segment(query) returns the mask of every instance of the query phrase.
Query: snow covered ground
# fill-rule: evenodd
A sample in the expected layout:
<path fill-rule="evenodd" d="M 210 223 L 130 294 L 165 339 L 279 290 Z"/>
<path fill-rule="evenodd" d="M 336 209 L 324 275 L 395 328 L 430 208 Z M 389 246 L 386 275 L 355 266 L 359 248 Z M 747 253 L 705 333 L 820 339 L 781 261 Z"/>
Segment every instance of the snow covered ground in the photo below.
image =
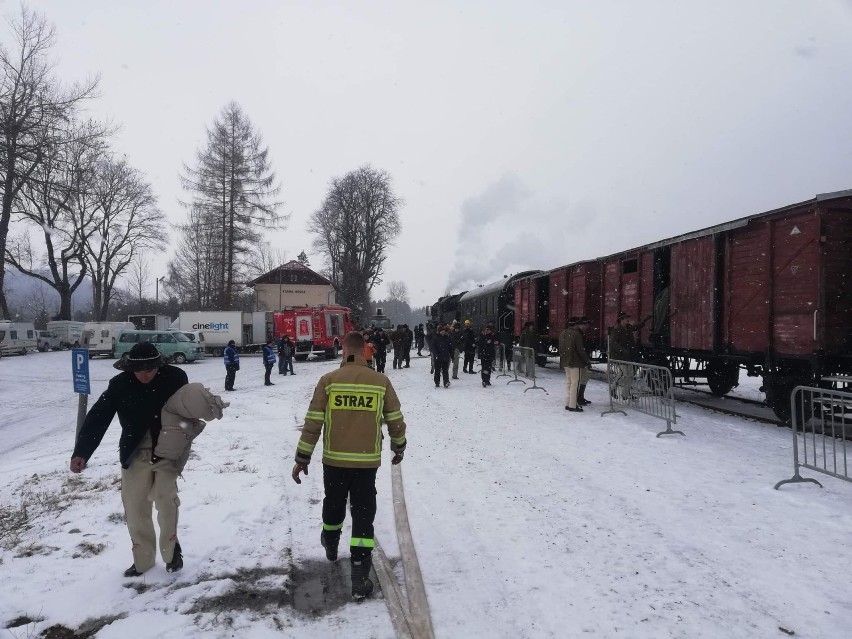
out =
<path fill-rule="evenodd" d="M 410 444 L 402 468 L 409 515 L 437 637 L 525 637 L 736 638 L 774 637 L 835 638 L 852 636 L 852 484 L 819 475 L 824 488 L 802 483 L 773 490 L 774 483 L 793 474 L 790 430 L 720 415 L 695 406 L 680 404 L 678 426 L 687 436 L 654 437 L 665 425 L 641 414 L 601 416 L 607 388 L 592 380 L 586 395 L 595 403 L 582 414 L 564 412 L 564 374 L 554 369 L 542 371 L 539 383 L 549 394 L 498 378 L 491 389 L 482 389 L 478 375 L 464 375 L 448 389 L 435 389 L 428 374 L 428 358 L 414 358 L 410 369 L 388 370 L 402 400 Z M 299 429 L 315 382 L 334 362 L 296 363 L 296 377 L 274 376 L 275 386 L 263 387 L 261 359 L 245 357 L 225 420 L 212 422 L 199 439 L 180 485 L 182 504 L 180 532 L 186 565 L 182 572 L 168 575 L 161 563 L 136 581 L 121 576 L 132 560 L 120 502 L 116 421 L 82 476 L 68 472 L 77 412 L 68 351 L 0 359 L 0 403 L 2 407 L 0 477 L 0 626 L 13 637 L 34 637 L 52 625 L 77 630 L 100 627 L 98 639 L 160 637 L 394 637 L 382 595 L 357 604 L 348 597 L 348 561 L 326 562 L 319 542 L 322 483 L 318 459 L 300 487 L 289 478 Z M 392 519 L 389 450 L 380 473 L 377 536 L 392 560 L 399 560 Z M 212 358 L 185 367 L 190 378 L 222 391 L 224 375 L 221 360 Z M 94 401 L 115 371 L 110 359 L 91 361 Z"/>

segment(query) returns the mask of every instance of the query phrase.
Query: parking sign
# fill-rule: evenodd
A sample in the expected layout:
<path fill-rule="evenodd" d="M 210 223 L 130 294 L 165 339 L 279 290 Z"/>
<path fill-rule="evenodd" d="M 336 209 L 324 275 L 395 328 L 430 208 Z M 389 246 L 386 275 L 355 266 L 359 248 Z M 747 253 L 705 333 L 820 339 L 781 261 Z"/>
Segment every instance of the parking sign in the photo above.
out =
<path fill-rule="evenodd" d="M 74 392 L 87 395 L 90 394 L 89 357 L 88 349 L 76 348 L 71 350 L 72 356 L 72 367 Z"/>

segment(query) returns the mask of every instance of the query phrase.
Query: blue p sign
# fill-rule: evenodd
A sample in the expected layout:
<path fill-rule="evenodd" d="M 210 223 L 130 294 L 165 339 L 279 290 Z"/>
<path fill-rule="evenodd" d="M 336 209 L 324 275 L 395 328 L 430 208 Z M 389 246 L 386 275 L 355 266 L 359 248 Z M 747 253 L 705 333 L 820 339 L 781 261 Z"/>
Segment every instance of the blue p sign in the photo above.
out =
<path fill-rule="evenodd" d="M 89 357 L 88 349 L 77 348 L 72 350 L 72 368 L 74 392 L 87 395 L 90 394 Z"/>

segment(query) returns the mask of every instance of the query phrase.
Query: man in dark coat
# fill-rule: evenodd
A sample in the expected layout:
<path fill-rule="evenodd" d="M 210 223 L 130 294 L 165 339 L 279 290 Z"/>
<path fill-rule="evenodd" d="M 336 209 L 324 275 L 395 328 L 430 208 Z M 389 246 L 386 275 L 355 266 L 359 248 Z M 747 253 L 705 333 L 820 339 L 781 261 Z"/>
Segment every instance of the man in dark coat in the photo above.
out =
<path fill-rule="evenodd" d="M 464 320 L 463 341 L 464 360 L 463 363 L 463 372 L 473 374 L 476 372 L 473 370 L 476 351 L 476 344 L 477 338 L 472 327 L 469 319 Z"/>
<path fill-rule="evenodd" d="M 226 370 L 225 387 L 225 391 L 233 391 L 236 374 L 240 367 L 239 360 L 239 355 L 236 350 L 235 341 L 230 339 L 223 353 L 223 359 Z"/>
<path fill-rule="evenodd" d="M 271 337 L 263 347 L 262 353 L 265 372 L 264 379 L 264 384 L 267 386 L 274 385 L 270 379 L 271 372 L 276 361 L 274 341 Z"/>
<path fill-rule="evenodd" d="M 402 368 L 402 361 L 405 361 L 404 368 L 410 368 L 410 353 L 414 339 L 414 336 L 407 324 L 403 324 L 402 331 L 402 351 L 400 365 Z"/>
<path fill-rule="evenodd" d="M 631 394 L 630 390 L 635 372 L 635 366 L 630 362 L 638 362 L 640 356 L 635 334 L 651 319 L 650 315 L 637 324 L 630 323 L 631 316 L 625 312 L 620 312 L 617 317 L 616 325 L 610 328 L 608 358 L 622 362 L 615 365 L 615 376 L 613 393 L 617 399 L 628 400 Z"/>
<path fill-rule="evenodd" d="M 425 344 L 425 334 L 424 325 L 421 323 L 415 327 L 414 331 L 415 347 L 417 350 L 417 355 L 422 357 L 422 350 Z"/>
<path fill-rule="evenodd" d="M 539 344 L 539 337 L 535 329 L 535 324 L 531 321 L 527 321 L 524 325 L 522 332 L 519 338 L 519 347 L 524 348 L 531 348 L 534 352 L 531 361 L 525 362 L 528 368 L 536 366 L 536 360 Z M 534 371 L 529 368 L 526 370 L 520 370 L 521 374 L 531 377 Z"/>
<path fill-rule="evenodd" d="M 160 531 L 159 550 L 168 572 L 175 572 L 183 567 L 182 551 L 177 538 L 177 527 L 179 503 L 176 480 L 179 473 L 175 461 L 166 459 L 152 463 L 152 455 L 160 434 L 162 409 L 171 396 L 189 382 L 186 373 L 178 367 L 167 365 L 154 344 L 143 342 L 137 344 L 113 366 L 122 372 L 111 379 L 108 386 L 89 412 L 77 437 L 70 464 L 70 471 L 80 473 L 101 442 L 114 417 L 118 415 L 121 431 L 119 442 L 119 459 L 122 467 L 121 493 L 126 522 L 132 542 L 133 563 L 124 573 L 125 577 L 138 577 L 154 565 L 157 547 L 151 505 L 157 508 Z"/>
<path fill-rule="evenodd" d="M 376 371 L 384 374 L 387 354 L 387 348 L 390 343 L 390 340 L 385 332 L 381 327 L 377 327 L 374 331 L 372 337 L 372 342 L 375 348 Z"/>
<path fill-rule="evenodd" d="M 439 329 L 438 334 L 433 336 L 432 345 L 432 351 L 435 360 L 434 371 L 434 382 L 437 389 L 440 385 L 441 376 L 443 379 L 444 388 L 450 387 L 449 374 L 449 365 L 452 355 L 453 348 L 451 339 L 447 331 L 447 327 L 443 325 Z"/>
<path fill-rule="evenodd" d="M 483 328 L 477 343 L 481 368 L 482 387 L 488 387 L 492 386 L 490 380 L 497 341 L 492 331 L 491 327 L 488 325 Z"/>

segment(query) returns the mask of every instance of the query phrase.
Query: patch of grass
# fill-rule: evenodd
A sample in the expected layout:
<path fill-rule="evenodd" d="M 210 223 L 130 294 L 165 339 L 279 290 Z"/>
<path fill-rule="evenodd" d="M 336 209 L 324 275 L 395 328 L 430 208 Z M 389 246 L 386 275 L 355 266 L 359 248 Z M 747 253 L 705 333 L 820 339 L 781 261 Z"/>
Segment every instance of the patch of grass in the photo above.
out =
<path fill-rule="evenodd" d="M 124 512 L 116 512 L 111 514 L 107 518 L 107 522 L 115 524 L 124 524 L 126 520 Z"/>
<path fill-rule="evenodd" d="M 219 474 L 232 473 L 239 473 L 241 472 L 253 474 L 257 474 L 258 471 L 256 466 L 252 466 L 247 464 L 241 464 L 237 465 L 227 465 L 215 471 Z"/>
<path fill-rule="evenodd" d="M 56 519 L 76 502 L 100 497 L 103 492 L 110 490 L 121 482 L 119 475 L 104 479 L 89 479 L 83 476 L 57 472 L 44 475 L 35 474 L 24 480 L 20 486 L 14 491 L 17 496 L 17 503 L 0 503 L 0 550 L 13 551 L 29 543 L 29 547 L 24 547 L 17 556 L 24 557 L 46 553 L 44 548 L 33 543 L 32 539 L 39 536 L 45 526 L 39 522 L 46 518 Z M 61 477 L 58 487 L 47 487 L 46 480 Z"/>
<path fill-rule="evenodd" d="M 82 623 L 77 630 L 58 624 L 51 626 L 43 631 L 40 636 L 43 639 L 90 639 L 93 637 L 105 627 L 117 620 L 127 618 L 126 612 L 121 614 L 89 619 Z"/>
<path fill-rule="evenodd" d="M 106 548 L 106 544 L 98 543 L 97 544 L 85 541 L 77 545 L 77 552 L 73 553 L 71 558 L 91 557 L 99 554 Z"/>

